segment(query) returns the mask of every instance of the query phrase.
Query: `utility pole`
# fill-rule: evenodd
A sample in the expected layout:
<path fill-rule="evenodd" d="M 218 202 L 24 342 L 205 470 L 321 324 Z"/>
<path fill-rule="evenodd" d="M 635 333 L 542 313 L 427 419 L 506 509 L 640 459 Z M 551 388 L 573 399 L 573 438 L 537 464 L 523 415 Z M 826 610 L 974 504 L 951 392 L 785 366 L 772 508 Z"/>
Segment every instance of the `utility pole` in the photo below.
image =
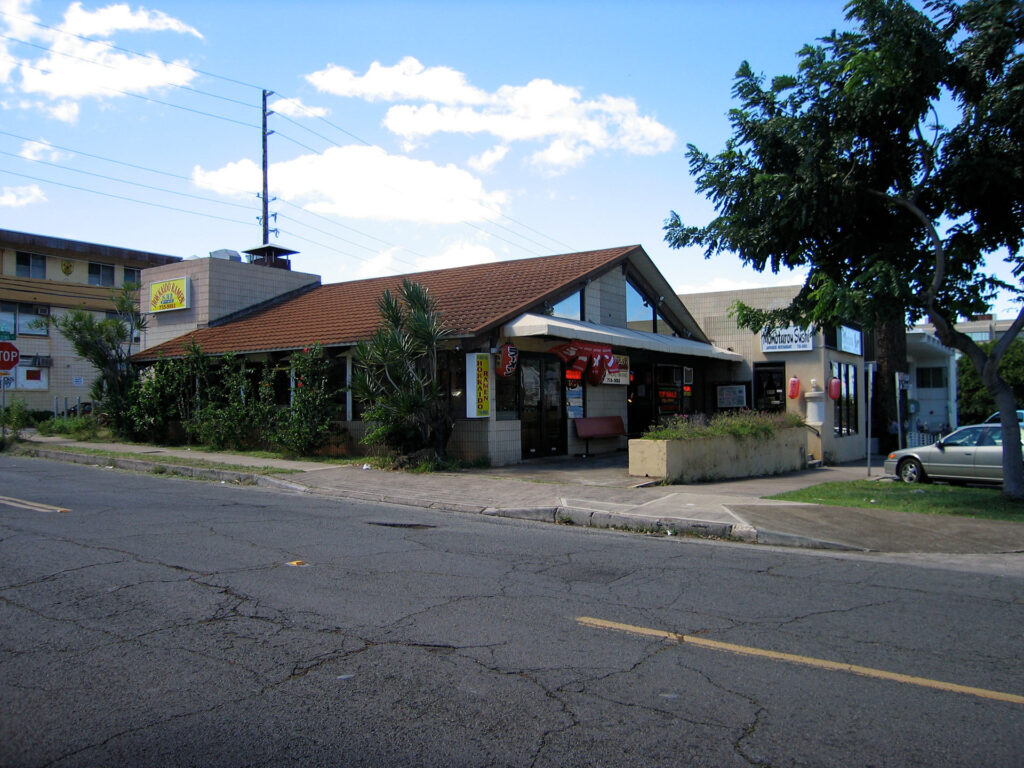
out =
<path fill-rule="evenodd" d="M 263 90 L 262 95 L 262 213 L 262 244 L 269 244 L 269 216 L 268 165 L 268 137 L 274 132 L 267 129 L 267 117 L 274 112 L 267 111 L 267 98 L 275 93 L 271 91 Z"/>

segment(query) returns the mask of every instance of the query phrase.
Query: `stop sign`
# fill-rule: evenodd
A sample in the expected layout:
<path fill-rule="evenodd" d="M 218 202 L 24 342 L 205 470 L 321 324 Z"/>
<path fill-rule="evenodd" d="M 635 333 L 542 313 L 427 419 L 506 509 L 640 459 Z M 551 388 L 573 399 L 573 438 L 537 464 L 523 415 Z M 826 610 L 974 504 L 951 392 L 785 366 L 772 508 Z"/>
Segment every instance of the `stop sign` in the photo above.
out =
<path fill-rule="evenodd" d="M 20 353 L 17 347 L 12 343 L 5 341 L 0 341 L 0 371 L 8 371 L 17 366 L 20 360 Z"/>

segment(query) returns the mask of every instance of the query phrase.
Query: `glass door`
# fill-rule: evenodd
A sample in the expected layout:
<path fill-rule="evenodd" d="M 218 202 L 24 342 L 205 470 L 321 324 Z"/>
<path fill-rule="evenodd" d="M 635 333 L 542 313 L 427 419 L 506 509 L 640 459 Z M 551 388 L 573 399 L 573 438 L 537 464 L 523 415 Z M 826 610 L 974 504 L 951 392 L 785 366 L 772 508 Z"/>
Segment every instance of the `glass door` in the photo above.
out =
<path fill-rule="evenodd" d="M 522 356 L 520 360 L 521 391 L 522 395 L 521 420 L 523 458 L 534 458 L 543 456 L 564 454 L 566 450 L 566 425 L 564 401 L 564 387 L 560 361 L 552 358 Z"/>

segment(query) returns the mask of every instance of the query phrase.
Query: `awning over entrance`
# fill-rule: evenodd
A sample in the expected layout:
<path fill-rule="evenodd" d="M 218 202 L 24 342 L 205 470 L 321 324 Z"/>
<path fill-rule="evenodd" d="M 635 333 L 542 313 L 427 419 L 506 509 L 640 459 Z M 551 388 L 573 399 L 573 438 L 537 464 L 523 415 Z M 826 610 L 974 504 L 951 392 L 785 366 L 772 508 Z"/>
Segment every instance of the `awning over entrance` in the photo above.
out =
<path fill-rule="evenodd" d="M 559 318 L 550 316 L 527 313 L 502 327 L 504 335 L 510 337 L 545 336 L 568 339 L 577 339 L 615 346 L 673 354 L 703 357 L 738 362 L 742 360 L 742 355 L 708 344 L 676 337 Z"/>

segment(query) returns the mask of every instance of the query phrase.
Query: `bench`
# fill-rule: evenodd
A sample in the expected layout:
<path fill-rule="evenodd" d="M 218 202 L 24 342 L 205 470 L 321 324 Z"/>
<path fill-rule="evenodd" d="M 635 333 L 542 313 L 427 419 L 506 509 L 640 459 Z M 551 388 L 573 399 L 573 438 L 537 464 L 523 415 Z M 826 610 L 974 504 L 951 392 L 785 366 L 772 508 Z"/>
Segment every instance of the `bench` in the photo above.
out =
<path fill-rule="evenodd" d="M 586 441 L 585 456 L 590 453 L 589 442 L 591 438 L 605 438 L 625 436 L 626 432 L 621 415 L 607 416 L 581 417 L 574 419 L 574 423 L 577 437 Z"/>

